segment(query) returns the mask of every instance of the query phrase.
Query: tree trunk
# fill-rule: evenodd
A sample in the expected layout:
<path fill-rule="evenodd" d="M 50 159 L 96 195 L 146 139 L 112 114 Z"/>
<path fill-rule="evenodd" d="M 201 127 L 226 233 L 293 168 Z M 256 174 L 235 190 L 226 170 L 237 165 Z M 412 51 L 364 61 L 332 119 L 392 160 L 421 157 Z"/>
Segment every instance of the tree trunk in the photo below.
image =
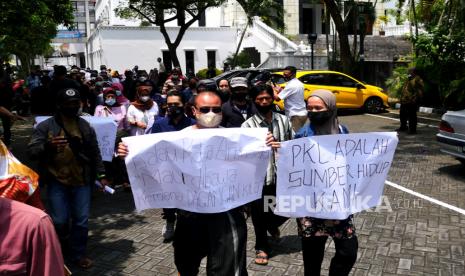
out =
<path fill-rule="evenodd" d="M 250 21 L 248 20 L 241 35 L 241 37 L 236 49 L 233 60 L 232 68 L 235 68 L 237 60 L 237 57 L 244 37 L 248 27 L 250 23 Z"/>
<path fill-rule="evenodd" d="M 334 0 L 324 0 L 325 3 L 332 17 L 337 31 L 339 36 L 340 50 L 340 57 L 342 65 L 342 70 L 344 73 L 351 74 L 353 70 L 354 59 L 353 58 L 350 47 L 348 35 L 348 28 L 342 18 L 340 10 L 337 4 Z"/>
<path fill-rule="evenodd" d="M 330 16 L 325 6 L 324 14 L 325 18 L 325 34 L 326 44 L 327 60 L 328 68 L 330 64 L 330 47 L 329 42 L 330 24 Z M 333 50 L 334 52 L 334 49 Z"/>

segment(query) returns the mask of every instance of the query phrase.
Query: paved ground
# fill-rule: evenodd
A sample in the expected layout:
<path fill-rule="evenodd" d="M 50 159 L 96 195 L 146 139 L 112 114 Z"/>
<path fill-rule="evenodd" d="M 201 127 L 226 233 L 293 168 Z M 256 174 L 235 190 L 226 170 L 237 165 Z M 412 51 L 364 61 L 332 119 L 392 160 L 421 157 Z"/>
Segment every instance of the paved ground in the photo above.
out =
<path fill-rule="evenodd" d="M 464 255 L 465 247 L 465 216 L 386 185 L 385 193 L 392 207 L 392 212 L 364 212 L 355 216 L 355 220 L 360 244 L 358 260 L 352 272 L 353 275 L 465 275 Z M 89 254 L 96 262 L 92 269 L 84 272 L 72 266 L 74 275 L 176 275 L 171 244 L 162 242 L 161 231 L 163 224 L 159 210 L 148 211 L 139 214 L 134 212 L 134 203 L 130 193 L 119 192 L 112 196 L 99 194 L 94 195 L 90 226 Z M 399 135 L 400 141 L 388 179 L 400 185 L 461 208 L 465 208 L 465 176 L 464 167 L 456 160 L 439 152 L 435 139 L 437 129 L 421 125 L 418 136 Z M 253 264 L 254 240 L 251 223 L 249 220 L 248 259 L 248 270 L 250 275 L 303 275 L 303 270 L 300 244 L 296 234 L 296 226 L 293 220 L 282 226 L 282 238 L 279 243 L 275 243 L 269 265 L 264 267 Z M 360 114 L 347 114 L 339 118 L 353 132 L 390 131 L 398 127 L 398 121 Z M 24 142 L 29 139 L 30 123 L 15 126 L 15 140 L 13 150 L 19 159 L 33 166 L 25 157 Z M 328 241 L 323 274 L 327 274 L 330 259 L 334 251 L 333 243 Z M 437 121 L 425 121 L 426 124 L 437 125 Z M 396 114 L 384 114 L 394 118 Z"/>

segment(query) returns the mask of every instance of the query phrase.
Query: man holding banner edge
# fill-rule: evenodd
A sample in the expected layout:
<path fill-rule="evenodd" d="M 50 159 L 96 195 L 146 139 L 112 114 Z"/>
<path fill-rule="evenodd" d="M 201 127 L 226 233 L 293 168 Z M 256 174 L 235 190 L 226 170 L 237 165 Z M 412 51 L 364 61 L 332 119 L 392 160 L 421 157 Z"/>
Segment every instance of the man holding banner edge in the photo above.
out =
<path fill-rule="evenodd" d="M 173 245 L 174 247 L 175 263 L 178 270 L 181 275 L 197 275 L 199 270 L 199 266 L 203 257 L 207 256 L 207 274 L 216 275 L 247 275 L 246 264 L 246 241 L 247 231 L 244 216 L 240 207 L 225 212 L 204 214 L 179 210 Z M 216 93 L 207 91 L 198 94 L 196 98 L 193 110 L 197 123 L 191 127 L 185 129 L 194 129 L 217 128 L 221 121 L 221 99 Z M 118 153 L 121 157 L 127 156 L 128 152 L 127 147 L 123 144 L 119 144 Z M 271 134 L 267 134 L 266 145 L 273 147 L 277 146 Z"/>

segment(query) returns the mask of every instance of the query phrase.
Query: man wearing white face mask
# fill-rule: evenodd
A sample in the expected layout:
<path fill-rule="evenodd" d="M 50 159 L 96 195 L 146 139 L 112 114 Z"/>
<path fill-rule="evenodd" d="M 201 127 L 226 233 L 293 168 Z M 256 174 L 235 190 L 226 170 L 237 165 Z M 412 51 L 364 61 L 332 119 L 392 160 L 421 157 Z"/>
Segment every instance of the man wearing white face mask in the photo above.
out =
<path fill-rule="evenodd" d="M 241 206 L 226 212 L 203 214 L 178 209 L 176 226 L 173 243 L 174 251 L 174 261 L 180 275 L 197 275 L 202 258 L 207 257 L 207 275 L 237 275 L 242 276 L 247 275 L 246 245 L 247 229 Z M 209 91 L 204 91 L 196 95 L 194 100 L 193 113 L 196 119 L 196 124 L 185 128 L 181 131 L 210 128 L 218 128 L 222 120 L 221 100 L 217 93 Z M 128 152 L 126 145 L 120 143 L 117 154 L 122 157 L 127 156 Z M 269 146 L 275 146 L 273 136 L 269 134 L 266 141 Z"/>

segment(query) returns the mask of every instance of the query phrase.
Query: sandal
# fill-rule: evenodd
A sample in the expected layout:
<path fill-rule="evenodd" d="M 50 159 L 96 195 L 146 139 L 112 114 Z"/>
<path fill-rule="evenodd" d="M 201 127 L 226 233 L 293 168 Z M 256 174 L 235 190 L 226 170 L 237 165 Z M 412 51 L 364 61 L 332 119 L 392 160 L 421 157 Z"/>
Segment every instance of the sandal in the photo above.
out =
<path fill-rule="evenodd" d="M 258 250 L 256 251 L 255 264 L 260 265 L 267 265 L 268 263 L 268 254 L 261 250 Z"/>
<path fill-rule="evenodd" d="M 90 259 L 86 257 L 83 257 L 77 261 L 77 265 L 81 268 L 83 269 L 87 269 L 93 266 L 93 261 Z"/>

